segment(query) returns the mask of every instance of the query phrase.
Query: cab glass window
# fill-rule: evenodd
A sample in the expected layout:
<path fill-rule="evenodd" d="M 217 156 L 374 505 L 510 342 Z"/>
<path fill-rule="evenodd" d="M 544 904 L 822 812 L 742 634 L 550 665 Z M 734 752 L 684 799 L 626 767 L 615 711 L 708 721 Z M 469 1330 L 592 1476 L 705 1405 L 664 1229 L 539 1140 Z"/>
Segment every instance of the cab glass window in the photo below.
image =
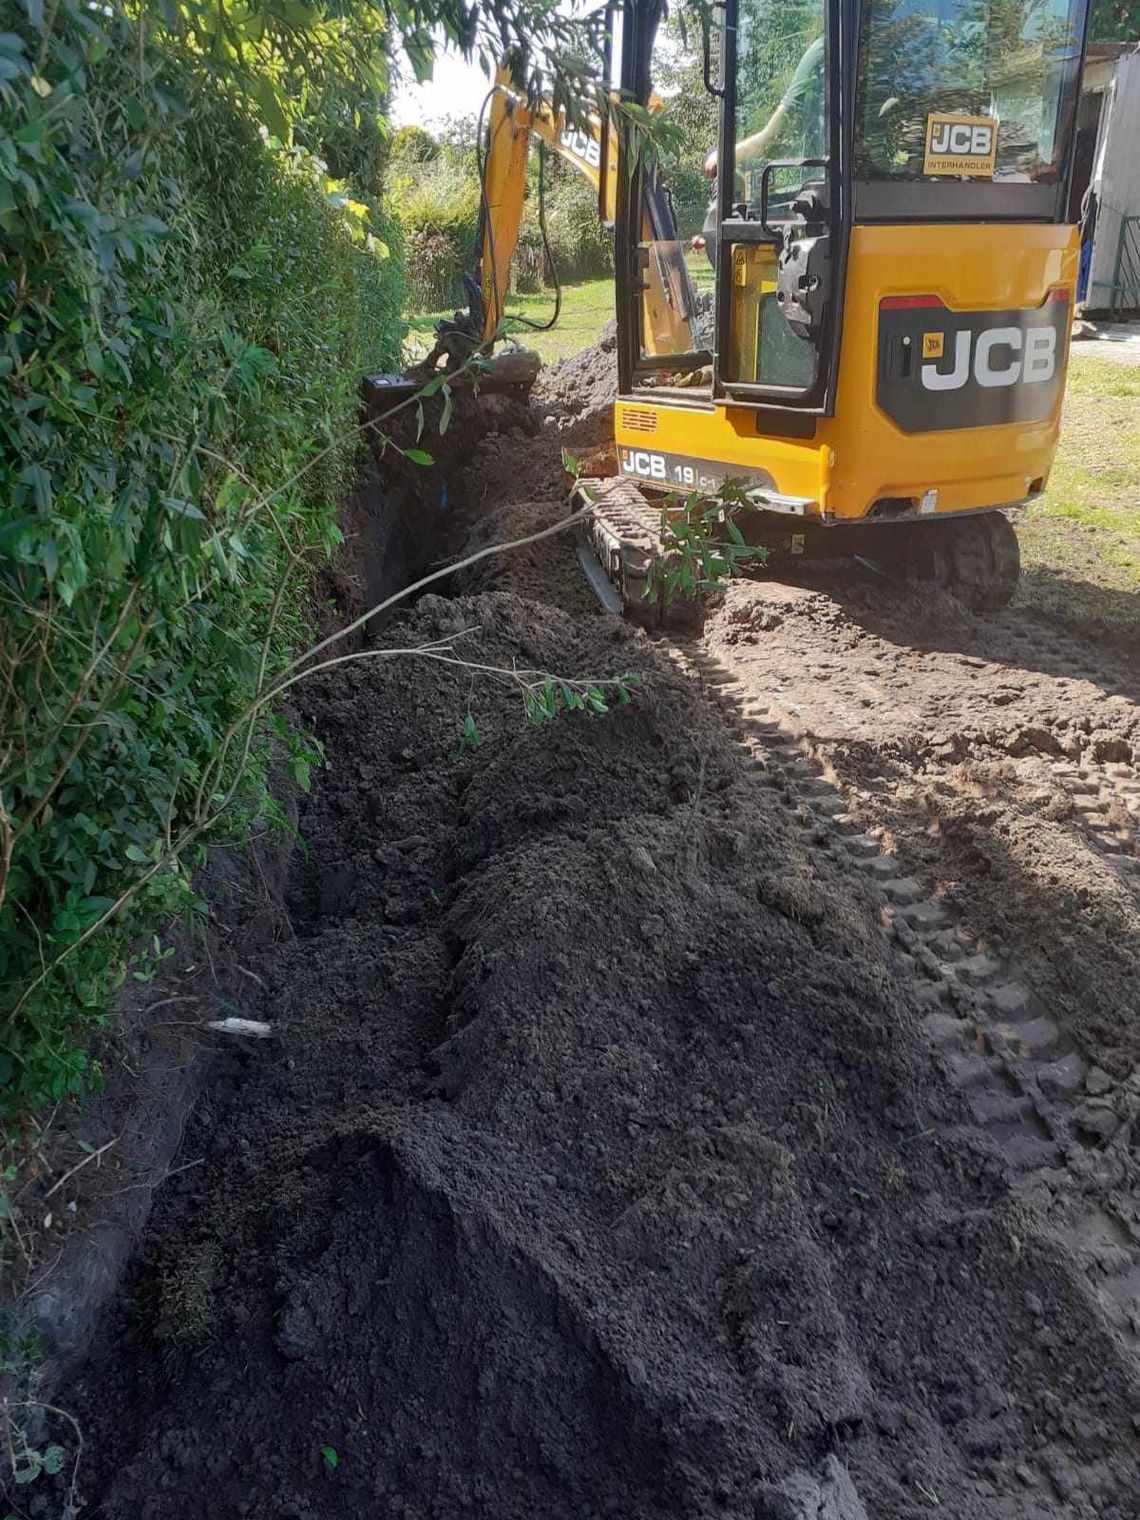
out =
<path fill-rule="evenodd" d="M 1053 183 L 1060 179 L 1076 90 L 1083 6 L 1076 0 L 868 0 L 860 41 L 854 172 L 860 180 L 991 179 L 995 181 Z"/>
<path fill-rule="evenodd" d="M 768 161 L 816 159 L 825 157 L 828 149 L 826 8 L 823 0 L 740 0 L 736 48 L 735 158 L 734 200 L 753 208 L 759 204 L 761 174 Z M 784 196 L 797 187 L 794 174 L 781 177 L 780 188 Z"/>

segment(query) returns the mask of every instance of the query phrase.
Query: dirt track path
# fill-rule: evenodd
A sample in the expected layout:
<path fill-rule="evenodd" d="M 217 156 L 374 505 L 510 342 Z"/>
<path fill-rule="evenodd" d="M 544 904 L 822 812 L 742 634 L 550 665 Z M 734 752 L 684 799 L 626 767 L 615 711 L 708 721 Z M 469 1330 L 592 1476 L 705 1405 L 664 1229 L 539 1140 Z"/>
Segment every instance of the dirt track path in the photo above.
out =
<path fill-rule="evenodd" d="M 1140 1349 L 1140 1211 L 1135 1124 L 1140 1111 L 1140 832 L 1140 711 L 1136 668 L 1015 610 L 980 621 L 949 599 L 933 605 L 853 577 L 843 592 L 760 582 L 731 588 L 692 655 L 694 667 L 735 708 L 766 780 L 784 792 L 816 846 L 845 856 L 880 910 L 931 1011 L 925 1023 L 946 1067 L 1019 1176 L 1022 1189 L 1075 1246 L 1114 1325 L 1134 1351 Z"/>
<path fill-rule="evenodd" d="M 84 1495 L 106 1520 L 375 1516 L 657 1520 L 1135 1520 L 1140 1504 L 1134 1161 L 1137 911 L 1133 848 L 1137 709 L 1128 671 L 1016 615 L 982 626 L 953 606 L 909 607 L 853 582 L 842 594 L 760 582 L 733 587 L 697 641 L 654 640 L 595 611 L 566 544 L 555 540 L 482 568 L 384 633 L 381 646 L 475 629 L 466 646 L 485 663 L 643 677 L 633 706 L 527 730 L 514 695 L 451 668 L 375 659 L 301 688 L 332 767 L 305 809 L 277 946 L 249 959 L 247 1015 L 273 1023 L 274 1040 L 222 1052 L 183 1141 L 187 1167 L 164 1187 L 125 1291 L 69 1400 L 88 1434 Z M 558 517 L 556 440 L 501 428 L 467 469 L 470 544 Z M 473 754 L 456 743 L 469 708 L 485 741 Z"/>

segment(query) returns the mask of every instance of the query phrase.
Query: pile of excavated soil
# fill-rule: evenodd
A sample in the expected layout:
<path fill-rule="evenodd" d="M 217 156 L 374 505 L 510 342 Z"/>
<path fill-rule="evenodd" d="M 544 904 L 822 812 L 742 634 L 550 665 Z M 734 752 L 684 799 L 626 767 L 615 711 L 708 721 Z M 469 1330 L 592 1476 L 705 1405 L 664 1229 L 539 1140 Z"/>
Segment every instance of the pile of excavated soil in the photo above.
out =
<path fill-rule="evenodd" d="M 618 391 L 617 338 L 616 323 L 611 320 L 604 326 L 597 343 L 540 372 L 532 395 L 536 409 L 555 425 L 564 436 L 563 441 L 578 448 L 602 445 L 612 440 L 613 403 Z"/>
<path fill-rule="evenodd" d="M 563 442 L 577 450 L 597 448 L 613 442 L 613 404 L 619 390 L 616 322 L 612 320 L 604 325 L 595 344 L 540 372 L 533 394 L 535 409 L 557 428 Z M 702 344 L 711 345 L 713 322 L 712 298 L 707 293 L 696 296 L 696 318 Z"/>
<path fill-rule="evenodd" d="M 578 611 L 570 544 L 559 539 L 514 573 L 461 579 L 454 601 L 430 596 L 386 628 L 367 657 L 297 688 L 330 763 L 302 812 L 280 943 L 250 953 L 242 1014 L 271 1023 L 273 1037 L 220 1052 L 121 1296 L 78 1383 L 61 1398 L 85 1430 L 81 1494 L 102 1517 L 428 1517 L 785 1520 L 1131 1520 L 1140 1510 L 1140 1385 L 1069 1254 L 1011 1194 L 1003 1164 L 931 1061 L 912 984 L 898 981 L 872 903 L 826 854 L 811 856 L 778 790 L 760 786 L 715 708 L 660 648 L 626 625 Z M 520 436 L 487 440 L 476 459 L 503 488 L 487 502 L 470 476 L 462 496 L 474 536 L 548 522 L 560 509 L 556 447 Z M 524 722 L 516 682 L 527 669 L 598 680 L 637 671 L 634 701 L 534 728 Z M 448 637 L 478 671 L 433 659 L 385 654 Z M 479 742 L 460 743 L 468 712 Z"/>
<path fill-rule="evenodd" d="M 199 1163 L 169 1182 L 122 1303 L 73 1396 L 91 1454 L 84 1490 L 106 1516 L 160 1516 L 236 1515 L 797 1516 L 796 1485 L 829 1484 L 842 1520 L 860 1515 L 846 1473 L 873 1517 L 921 1516 L 935 1501 L 952 1516 L 1130 1516 L 1140 1500 L 1134 1386 L 1067 1262 L 1008 1198 L 998 1163 L 933 1077 L 907 996 L 892 980 L 878 936 L 839 875 L 808 866 L 778 805 L 752 780 L 695 690 L 620 623 L 581 623 L 506 594 L 424 603 L 385 636 L 403 647 L 475 626 L 469 652 L 483 663 L 602 675 L 637 667 L 645 676 L 633 705 L 527 730 L 512 695 L 446 667 L 374 659 L 302 688 L 331 767 L 306 811 L 289 903 L 294 936 L 252 963 L 247 1015 L 271 1021 L 275 1038 L 229 1057 L 187 1127 L 183 1159 Z M 468 702 L 485 741 L 473 754 L 457 752 Z"/>

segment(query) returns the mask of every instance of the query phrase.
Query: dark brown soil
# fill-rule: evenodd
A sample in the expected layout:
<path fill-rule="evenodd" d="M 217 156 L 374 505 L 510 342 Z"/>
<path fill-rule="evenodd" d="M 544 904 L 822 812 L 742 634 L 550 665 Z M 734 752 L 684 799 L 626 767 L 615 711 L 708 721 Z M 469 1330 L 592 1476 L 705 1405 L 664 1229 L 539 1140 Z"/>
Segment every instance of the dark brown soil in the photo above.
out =
<path fill-rule="evenodd" d="M 535 409 L 552 422 L 567 444 L 579 449 L 594 447 L 613 440 L 612 422 L 613 402 L 618 386 L 616 322 L 606 323 L 596 344 L 540 373 L 534 392 Z"/>
<path fill-rule="evenodd" d="M 761 786 L 706 693 L 641 633 L 586 610 L 568 541 L 557 540 L 494 573 L 481 568 L 385 628 L 370 657 L 298 688 L 330 763 L 305 808 L 288 896 L 289 930 L 270 951 L 251 949 L 245 1015 L 272 1023 L 274 1037 L 224 1054 L 185 1131 L 181 1171 L 163 1189 L 125 1291 L 67 1402 L 86 1433 L 80 1488 L 93 1516 L 126 1517 L 452 1517 L 723 1517 L 727 1520 L 1133 1520 L 1140 1511 L 1140 1384 L 1073 1259 L 1011 1192 L 1003 1162 L 928 1053 L 916 992 L 879 930 L 877 906 L 827 854 L 811 853 L 779 790 Z M 557 447 L 506 432 L 482 444 L 462 508 L 476 541 L 558 516 Z M 449 636 L 472 663 L 598 678 L 638 671 L 634 703 L 527 728 L 513 679 L 385 652 Z M 718 655 L 758 654 L 769 629 L 728 599 Z M 845 706 L 831 737 L 866 755 Z M 848 636 L 825 610 L 817 640 L 831 648 Z M 468 711 L 483 741 L 473 752 L 459 744 Z M 783 656 L 785 675 L 808 635 L 799 627 Z"/>

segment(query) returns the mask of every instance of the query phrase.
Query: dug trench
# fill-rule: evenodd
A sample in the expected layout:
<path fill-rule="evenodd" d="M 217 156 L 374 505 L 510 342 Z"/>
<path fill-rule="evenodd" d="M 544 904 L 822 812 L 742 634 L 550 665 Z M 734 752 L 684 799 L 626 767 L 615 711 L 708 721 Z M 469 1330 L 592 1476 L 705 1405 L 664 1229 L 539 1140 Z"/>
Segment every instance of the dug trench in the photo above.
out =
<path fill-rule="evenodd" d="M 352 661 L 299 686 L 301 714 L 325 744 L 329 765 L 302 808 L 280 939 L 250 955 L 242 1013 L 272 1025 L 272 1038 L 219 1051 L 121 1291 L 64 1403 L 85 1433 L 78 1495 L 101 1517 L 551 1516 L 760 1520 L 1132 1520 L 1140 1510 L 1140 1385 L 1134 1353 L 1077 1251 L 1034 1192 L 1045 1169 L 1108 1187 L 1079 1141 L 1020 1171 L 956 1073 L 972 1058 L 1008 1084 L 1017 1042 L 999 1048 L 983 1018 L 987 978 L 958 975 L 949 939 L 935 979 L 917 952 L 917 934 L 959 931 L 960 961 L 983 954 L 967 941 L 1002 911 L 1000 957 L 1025 961 L 1039 918 L 1019 938 L 1007 884 L 1026 862 L 963 812 L 970 787 L 1030 806 L 985 723 L 949 722 L 934 737 L 917 698 L 910 711 L 930 743 L 917 755 L 900 706 L 877 733 L 813 706 L 803 648 L 906 640 L 845 601 L 806 588 L 736 587 L 685 648 L 599 614 L 563 537 L 481 561 L 385 624 Z M 553 523 L 561 513 L 557 381 L 542 415 L 505 407 L 453 438 L 446 470 L 423 478 L 403 529 L 376 497 L 353 520 L 404 572 Z M 1055 1015 L 1084 1082 L 1099 1040 L 1114 1094 L 1130 1069 L 1122 958 L 1105 976 L 1114 1016 L 1084 1019 L 1075 994 Z M 633 701 L 528 726 L 521 711 L 518 670 L 603 682 L 634 672 Z M 1038 977 L 1110 929 L 1084 920 L 1057 883 Z M 1113 1188 L 1121 1196 L 1131 1153 L 1117 1126 Z M 450 638 L 462 665 L 405 652 Z M 847 667 L 817 685 L 858 702 Z M 25 1508 L 46 1515 L 59 1496 L 44 1488 Z M 930 891 L 945 921 L 915 915 Z M 1135 905 L 1112 897 L 1121 934 Z M 988 879 L 990 896 L 970 897 L 971 872 Z"/>

